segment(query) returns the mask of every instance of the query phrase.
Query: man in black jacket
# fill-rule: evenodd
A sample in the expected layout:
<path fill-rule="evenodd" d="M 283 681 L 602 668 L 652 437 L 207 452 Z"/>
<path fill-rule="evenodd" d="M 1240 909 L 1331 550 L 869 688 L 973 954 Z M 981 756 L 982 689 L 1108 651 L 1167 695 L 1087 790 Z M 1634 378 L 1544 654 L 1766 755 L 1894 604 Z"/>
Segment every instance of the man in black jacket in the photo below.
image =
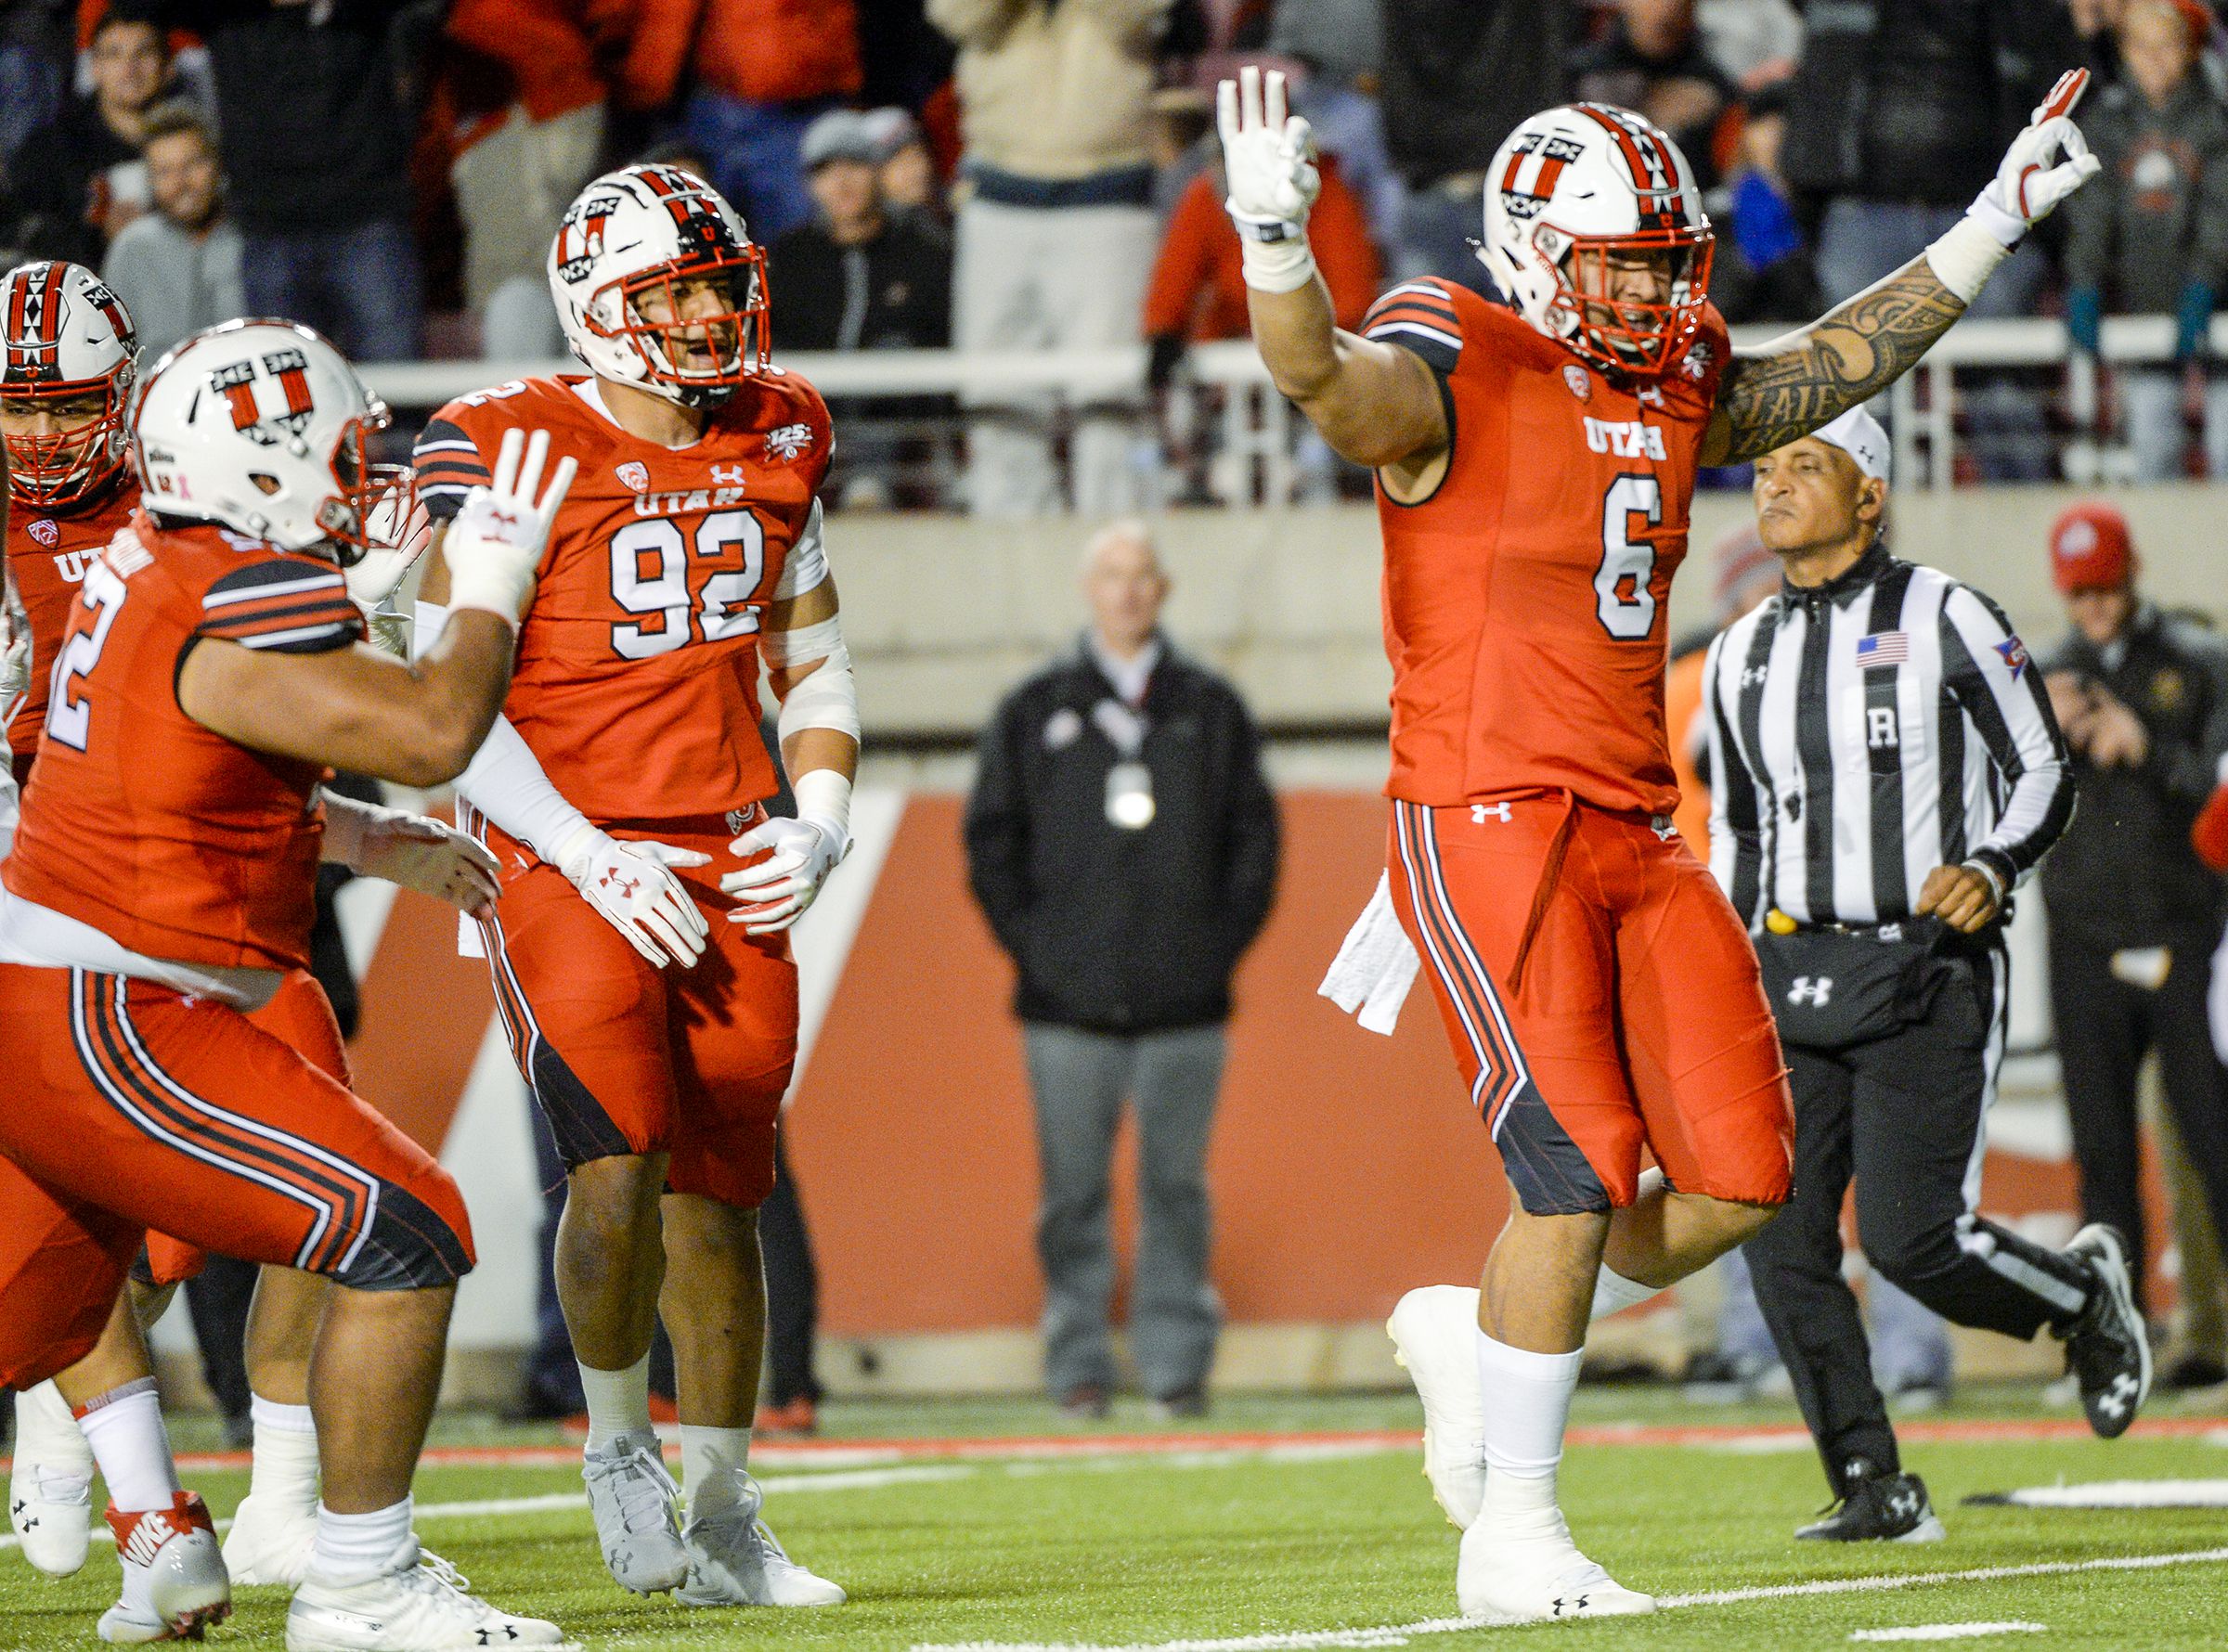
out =
<path fill-rule="evenodd" d="M 1106 1321 L 1115 1271 L 1108 1229 L 1108 1163 L 1123 1100 L 1134 1100 L 1140 1145 L 1140 1239 L 1131 1297 L 1132 1349 L 1146 1391 L 1169 1414 L 1199 1414 L 1222 1314 L 1207 1272 L 1210 1234 L 1204 1160 L 1223 1063 L 1232 971 L 1267 917 L 1277 867 L 1279 829 L 1251 721 L 1232 687 L 1172 649 L 1156 624 L 1169 587 L 1144 525 L 1126 522 L 1103 530 L 1088 549 L 1083 580 L 1094 620 L 1077 647 L 1010 692 L 984 734 L 965 827 L 973 890 L 1020 973 L 1017 995 L 1036 1103 L 1043 1185 L 1037 1240 L 1048 1284 L 1044 1322 L 1048 1386 L 1071 1414 L 1104 1415 L 1115 1375 Z"/>
<path fill-rule="evenodd" d="M 170 90 L 170 55 L 161 32 L 110 12 L 97 26 L 87 55 L 90 93 L 71 98 L 54 118 L 31 131 L 6 161 L 6 190 L 16 217 L 14 237 L 27 252 L 99 267 L 110 239 L 147 202 L 144 169 L 139 163 L 143 128 L 148 111 Z"/>
<path fill-rule="evenodd" d="M 2127 1235 L 2137 1269 L 2147 1255 L 2139 1185 L 2137 1078 L 2147 1051 L 2158 1050 L 2165 1098 L 2220 1230 L 2228 1224 L 2228 1078 L 2211 1045 L 2207 1002 L 2209 957 L 2220 938 L 2228 892 L 2193 850 L 2190 829 L 2211 791 L 2228 736 L 2228 642 L 2191 620 L 2161 613 L 2138 593 L 2138 564 L 2124 517 L 2110 505 L 2086 501 L 2064 511 L 2050 535 L 2053 574 L 2074 628 L 2040 663 L 2074 761 L 2082 800 L 2078 815 L 2040 874 L 2049 914 L 2053 1011 L 2085 1220 L 2109 1222 Z"/>

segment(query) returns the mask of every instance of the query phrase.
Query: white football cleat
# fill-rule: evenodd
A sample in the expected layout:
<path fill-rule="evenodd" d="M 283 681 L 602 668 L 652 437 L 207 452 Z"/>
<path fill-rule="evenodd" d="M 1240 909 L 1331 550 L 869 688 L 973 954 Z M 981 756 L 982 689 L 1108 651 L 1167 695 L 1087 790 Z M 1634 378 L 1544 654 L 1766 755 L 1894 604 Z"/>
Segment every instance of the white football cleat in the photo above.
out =
<path fill-rule="evenodd" d="M 840 1605 L 848 1599 L 846 1591 L 793 1561 L 760 1516 L 762 1492 L 755 1480 L 742 1469 L 725 1469 L 691 1492 L 691 1516 L 683 1534 L 691 1564 L 688 1580 L 677 1598 L 691 1606 L 748 1606 L 807 1607 Z"/>
<path fill-rule="evenodd" d="M 601 1447 L 585 1451 L 583 1471 L 602 1556 L 613 1578 L 630 1592 L 646 1595 L 674 1590 L 689 1578 L 690 1559 L 682 1542 L 678 1511 L 679 1490 L 663 1462 L 661 1445 L 654 1432 L 615 1435 Z"/>
<path fill-rule="evenodd" d="M 316 1540 L 317 1504 L 289 1507 L 271 1496 L 251 1493 L 238 1505 L 223 1544 L 223 1557 L 235 1586 L 276 1585 L 297 1590 L 306 1578 Z"/>
<path fill-rule="evenodd" d="M 15 1444 L 8 1491 L 9 1521 L 26 1559 L 40 1572 L 58 1578 L 70 1576 L 81 1569 L 87 1556 L 91 1514 L 90 1489 L 95 1470 L 90 1448 L 69 1406 L 49 1379 L 14 1396 Z"/>
<path fill-rule="evenodd" d="M 1478 1516 L 1485 1487 L 1484 1402 L 1477 1364 L 1479 1291 L 1472 1287 L 1436 1285 L 1410 1290 L 1396 1306 L 1385 1327 L 1395 1348 L 1395 1359 L 1413 1379 L 1424 1410 L 1424 1471 L 1438 1503 L 1456 1528 L 1467 1530 Z"/>
<path fill-rule="evenodd" d="M 1457 1599 L 1463 1616 L 1495 1623 L 1511 1623 L 1653 1613 L 1654 1598 L 1625 1588 L 1576 1548 L 1559 1508 L 1550 1507 L 1516 1516 L 1497 1514 L 1478 1518 L 1463 1534 L 1457 1568 Z"/>
<path fill-rule="evenodd" d="M 213 1524 L 200 1495 L 179 1491 L 171 1508 L 123 1514 L 110 1507 L 105 1516 L 114 1535 L 123 1578 L 121 1598 L 98 1620 L 97 1631 L 102 1640 L 116 1644 L 139 1644 L 175 1639 L 201 1639 L 205 1628 L 230 1616 L 230 1588 Z"/>
<path fill-rule="evenodd" d="M 508 1615 L 468 1593 L 469 1583 L 447 1561 L 421 1550 L 413 1536 L 398 1553 L 388 1570 L 349 1584 L 327 1581 L 313 1568 L 292 1599 L 286 1624 L 286 1652 L 476 1652 L 486 1647 L 563 1645 L 563 1633 L 553 1622 Z"/>

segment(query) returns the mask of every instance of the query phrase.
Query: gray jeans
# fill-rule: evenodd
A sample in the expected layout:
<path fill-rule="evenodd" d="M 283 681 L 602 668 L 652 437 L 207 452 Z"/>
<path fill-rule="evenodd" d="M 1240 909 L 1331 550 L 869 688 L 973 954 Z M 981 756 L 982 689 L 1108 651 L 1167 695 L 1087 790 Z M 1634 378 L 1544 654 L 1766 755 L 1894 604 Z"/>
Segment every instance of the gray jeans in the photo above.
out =
<path fill-rule="evenodd" d="M 1047 1284 L 1043 1326 L 1048 1386 L 1056 1396 L 1088 1384 L 1112 1387 L 1115 1375 L 1107 1323 L 1116 1272 L 1108 1222 L 1110 1159 L 1123 1101 L 1133 1101 L 1138 1122 L 1140 1233 L 1131 1295 L 1132 1349 L 1146 1392 L 1161 1398 L 1205 1384 L 1223 1313 L 1207 1274 L 1211 1234 L 1204 1162 L 1224 1056 L 1224 1031 L 1218 1026 L 1125 1037 L 1032 1022 L 1025 1026 L 1028 1063 L 1035 1096 L 1043 1187 L 1037 1239 Z"/>

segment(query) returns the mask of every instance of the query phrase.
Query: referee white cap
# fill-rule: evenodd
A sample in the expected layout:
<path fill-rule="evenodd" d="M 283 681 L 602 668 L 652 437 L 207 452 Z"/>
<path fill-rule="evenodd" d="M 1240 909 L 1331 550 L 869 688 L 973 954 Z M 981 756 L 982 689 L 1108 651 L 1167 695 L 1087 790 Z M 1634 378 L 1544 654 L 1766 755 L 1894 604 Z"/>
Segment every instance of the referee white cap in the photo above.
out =
<path fill-rule="evenodd" d="M 1827 424 L 1811 432 L 1815 439 L 1841 449 L 1850 457 L 1864 476 L 1886 482 L 1889 476 L 1890 447 L 1886 431 L 1861 405 L 1851 407 Z"/>

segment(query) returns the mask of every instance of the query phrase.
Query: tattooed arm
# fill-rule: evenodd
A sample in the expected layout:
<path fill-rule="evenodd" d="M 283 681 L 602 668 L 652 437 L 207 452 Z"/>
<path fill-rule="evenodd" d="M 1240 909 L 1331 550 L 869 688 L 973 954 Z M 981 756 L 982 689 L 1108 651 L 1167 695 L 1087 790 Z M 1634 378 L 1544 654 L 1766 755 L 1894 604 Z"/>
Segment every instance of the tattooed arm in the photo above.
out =
<path fill-rule="evenodd" d="M 1791 442 L 1831 421 L 1847 408 L 1872 398 L 1908 370 L 1964 311 L 1965 305 L 1937 277 L 1924 255 L 1810 325 L 1750 352 L 1736 352 L 1725 369 L 1701 457 L 1704 465 L 1740 463 Z"/>

